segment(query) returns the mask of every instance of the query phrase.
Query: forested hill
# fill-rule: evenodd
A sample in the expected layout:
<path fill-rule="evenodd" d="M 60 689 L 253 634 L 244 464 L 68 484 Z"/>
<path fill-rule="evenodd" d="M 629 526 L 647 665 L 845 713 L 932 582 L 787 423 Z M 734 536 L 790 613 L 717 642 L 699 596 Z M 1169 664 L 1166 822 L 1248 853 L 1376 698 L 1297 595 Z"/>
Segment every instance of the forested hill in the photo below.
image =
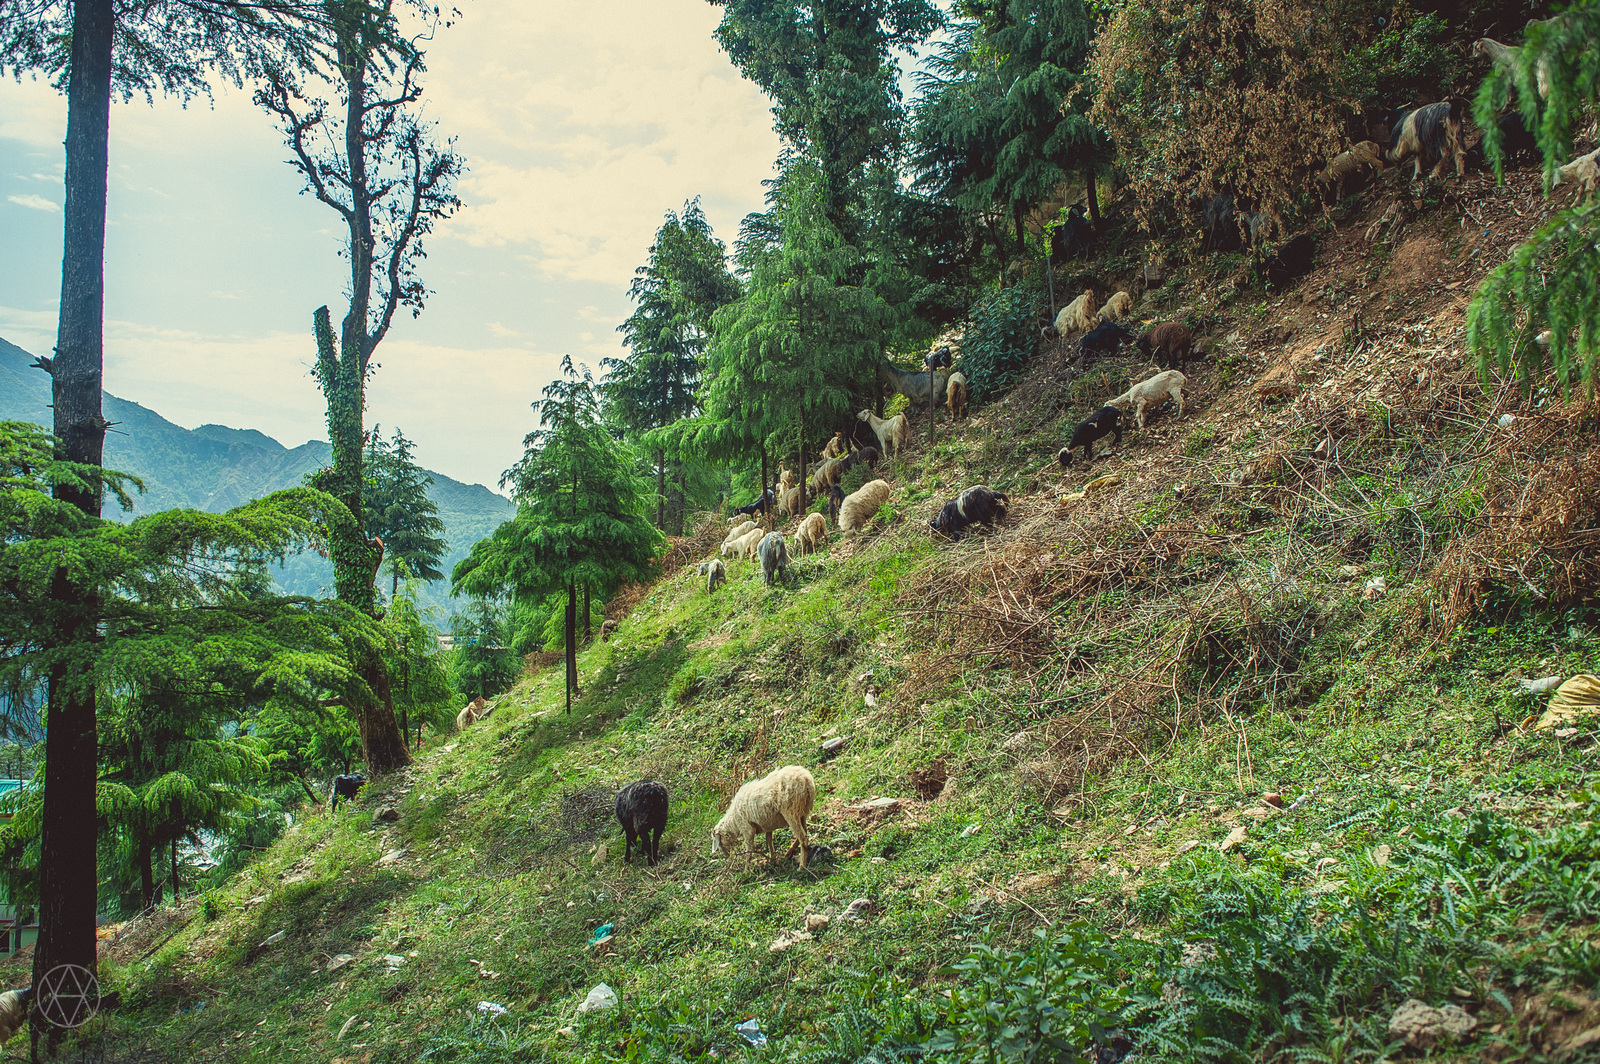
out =
<path fill-rule="evenodd" d="M 114 426 L 106 438 L 105 465 L 142 477 L 146 491 L 136 498 L 135 515 L 176 507 L 189 507 L 220 513 L 269 492 L 301 483 L 306 474 L 329 462 L 329 443 L 318 439 L 290 448 L 257 430 L 206 424 L 190 431 L 135 403 L 107 393 L 103 395 L 104 415 Z M 428 491 L 445 523 L 451 548 L 441 569 L 447 573 L 477 540 L 489 535 L 512 511 L 512 503 L 482 485 L 466 484 L 430 470 L 434 483 Z M 51 424 L 49 379 L 32 365 L 35 356 L 0 338 L 0 418 Z M 278 578 L 287 591 L 312 595 L 331 585 L 331 567 L 320 556 L 303 555 L 291 560 Z M 446 588 L 436 584 L 423 592 L 427 604 L 451 610 Z"/>

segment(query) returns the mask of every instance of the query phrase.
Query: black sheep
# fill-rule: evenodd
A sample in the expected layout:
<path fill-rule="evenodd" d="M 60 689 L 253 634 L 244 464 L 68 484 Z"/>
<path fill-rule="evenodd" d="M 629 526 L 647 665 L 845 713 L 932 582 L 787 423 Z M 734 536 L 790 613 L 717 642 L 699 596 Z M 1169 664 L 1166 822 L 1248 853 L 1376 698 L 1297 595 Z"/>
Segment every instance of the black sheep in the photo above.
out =
<path fill-rule="evenodd" d="M 367 777 L 361 774 L 338 775 L 334 779 L 330 797 L 331 809 L 336 813 L 340 798 L 350 801 L 355 799 L 359 790 L 367 781 Z"/>
<path fill-rule="evenodd" d="M 755 501 L 745 506 L 737 507 L 733 510 L 733 515 L 751 516 L 758 511 L 766 513 L 774 500 L 773 492 L 769 488 Z"/>
<path fill-rule="evenodd" d="M 624 861 L 628 863 L 636 839 L 650 866 L 654 866 L 659 858 L 659 842 L 667 823 L 669 806 L 668 792 L 662 784 L 648 779 L 628 784 L 618 793 L 616 801 L 616 815 L 624 830 L 627 838 Z"/>
<path fill-rule="evenodd" d="M 957 499 L 946 503 L 930 522 L 930 527 L 955 541 L 959 541 L 965 529 L 971 524 L 980 522 L 990 529 L 996 521 L 1005 519 L 1009 498 L 1006 494 L 994 492 L 986 486 L 980 485 L 965 489 Z"/>
<path fill-rule="evenodd" d="M 938 369 L 950 369 L 953 365 L 953 359 L 949 348 L 942 346 L 934 352 L 924 357 L 923 363 L 925 371 L 930 371 Z"/>
<path fill-rule="evenodd" d="M 840 460 L 839 473 L 841 477 L 855 465 L 859 463 L 864 463 L 870 467 L 875 465 L 880 456 L 877 449 L 869 446 L 852 452 Z"/>
<path fill-rule="evenodd" d="M 1116 352 L 1121 345 L 1135 340 L 1135 334 L 1130 330 L 1114 322 L 1103 322 L 1082 336 L 1079 342 L 1080 358 L 1091 354 L 1111 354 Z"/>
<path fill-rule="evenodd" d="M 1058 453 L 1058 459 L 1063 470 L 1070 465 L 1073 449 L 1082 446 L 1085 462 L 1092 461 L 1095 442 L 1107 435 L 1114 435 L 1114 445 L 1121 444 L 1120 411 L 1115 406 L 1104 406 L 1076 426 L 1066 447 Z"/>

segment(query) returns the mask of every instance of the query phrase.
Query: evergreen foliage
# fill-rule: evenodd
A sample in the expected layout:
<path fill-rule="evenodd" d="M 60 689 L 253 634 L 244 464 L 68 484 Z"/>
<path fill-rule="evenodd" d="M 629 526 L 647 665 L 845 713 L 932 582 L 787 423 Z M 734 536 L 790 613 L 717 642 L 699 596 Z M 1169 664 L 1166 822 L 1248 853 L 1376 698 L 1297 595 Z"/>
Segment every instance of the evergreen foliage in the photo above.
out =
<path fill-rule="evenodd" d="M 1600 216 L 1600 203 L 1592 197 L 1559 211 L 1484 280 L 1469 309 L 1466 339 L 1485 377 L 1493 367 L 1516 374 L 1525 392 L 1551 372 L 1564 393 L 1578 385 L 1591 399 L 1596 393 L 1596 374 L 1600 367 Z M 1581 0 L 1546 22 L 1531 22 L 1513 67 L 1494 67 L 1481 87 L 1475 102 L 1475 119 L 1485 131 L 1485 145 L 1499 175 L 1503 166 L 1501 133 L 1494 119 L 1507 104 L 1516 106 L 1540 145 L 1547 183 L 1572 149 L 1575 131 L 1600 101 L 1600 1 Z M 1549 98 L 1540 98 L 1537 71 L 1546 69 Z"/>
<path fill-rule="evenodd" d="M 995 222 L 1012 222 L 1019 254 L 1022 250 L 1022 219 L 1058 191 L 1074 172 L 1084 179 L 1093 212 L 1099 213 L 1092 180 L 1112 159 L 1108 138 L 1086 117 L 1087 94 L 1082 94 L 1092 23 L 1082 0 L 1006 0 L 1002 3 L 958 5 L 965 14 L 929 58 L 928 69 L 918 74 L 921 97 L 915 109 L 913 136 L 919 185 L 985 223 L 997 251 L 1005 241 Z"/>
<path fill-rule="evenodd" d="M 444 578 L 438 566 L 449 545 L 443 534 L 447 530 L 436 505 L 426 493 L 434 480 L 412 460 L 413 445 L 398 428 L 386 444 L 377 425 L 371 430 L 365 460 L 366 483 L 363 498 L 365 530 L 383 541 L 384 563 L 391 575 L 391 600 L 397 596 L 403 574 L 430 581 Z"/>
<path fill-rule="evenodd" d="M 534 404 L 541 426 L 526 436 L 524 457 L 503 476 L 501 484 L 511 486 L 519 513 L 478 544 L 453 573 L 453 590 L 484 599 L 509 595 L 514 603 L 536 601 L 563 589 L 567 595 L 565 641 L 568 659 L 569 690 L 576 687 L 576 626 L 578 592 L 605 598 L 627 582 L 645 579 L 651 573 L 660 536 L 644 515 L 647 495 L 633 468 L 631 451 L 613 439 L 600 417 L 599 393 L 587 368 L 580 374 L 568 356 L 562 360 L 562 376 L 543 389 L 544 399 Z"/>
<path fill-rule="evenodd" d="M 466 698 L 494 696 L 508 688 L 518 677 L 520 670 L 516 653 L 508 647 L 507 625 L 502 604 L 491 598 L 473 598 L 467 608 L 452 617 L 453 648 L 449 664 L 448 677 L 455 690 Z"/>
<path fill-rule="evenodd" d="M 1035 286 L 1016 285 L 992 291 L 973 304 L 968 328 L 963 342 L 961 368 L 967 376 L 973 401 L 982 402 L 993 398 L 1020 379 L 1037 350 L 1037 322 L 1042 296 Z"/>
<path fill-rule="evenodd" d="M 607 419 L 619 425 L 630 443 L 696 412 L 703 357 L 709 340 L 713 312 L 740 296 L 739 282 L 727 270 L 725 246 L 716 239 L 696 199 L 685 204 L 682 215 L 669 211 L 651 246 L 649 263 L 638 268 L 628 294 L 636 305 L 634 312 L 618 329 L 632 354 L 625 358 L 606 358 L 601 364 L 606 373 L 600 385 Z M 657 529 L 663 529 L 667 498 L 667 463 L 669 455 L 680 468 L 691 457 L 677 452 L 670 439 L 657 438 L 647 446 L 655 455 Z"/>
<path fill-rule="evenodd" d="M 70 676 L 75 686 L 96 692 L 103 765 L 96 808 L 111 830 L 105 848 L 141 873 L 143 899 L 152 898 L 151 852 L 203 829 L 226 830 L 251 804 L 246 785 L 267 766 L 265 744 L 240 732 L 253 709 L 277 699 L 313 704 L 329 692 L 348 700 L 362 685 L 348 664 L 355 654 L 376 650 L 381 635 L 365 618 L 339 603 L 271 596 L 262 572 L 269 561 L 323 541 L 330 524 L 353 523 L 338 501 L 307 488 L 279 492 L 222 515 L 168 510 L 123 524 L 93 517 L 48 493 L 53 485 L 103 486 L 127 500 L 120 475 L 55 459 L 53 439 L 35 424 L 0 422 L 0 516 L 6 525 L 0 567 L 0 684 L 34 683 L 41 676 Z M 76 608 L 95 611 L 97 638 L 58 646 L 48 635 L 73 619 L 60 616 L 70 606 L 47 593 L 63 564 L 89 600 Z M 4 848 L 15 857 L 38 851 L 46 795 L 30 788 L 5 832 Z M 22 872 L 13 897 L 38 897 L 38 880 Z M 28 858 L 12 867 L 35 870 L 39 861 Z"/>

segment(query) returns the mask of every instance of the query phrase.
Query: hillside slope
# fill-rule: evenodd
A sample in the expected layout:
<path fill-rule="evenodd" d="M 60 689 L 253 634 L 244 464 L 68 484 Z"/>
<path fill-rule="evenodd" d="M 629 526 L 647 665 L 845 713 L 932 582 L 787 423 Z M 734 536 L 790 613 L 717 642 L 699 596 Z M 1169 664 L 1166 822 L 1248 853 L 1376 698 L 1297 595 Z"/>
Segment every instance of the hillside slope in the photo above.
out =
<path fill-rule="evenodd" d="M 222 512 L 277 490 L 302 484 L 305 476 L 328 463 L 331 451 L 326 441 L 316 440 L 291 448 L 256 430 L 205 424 L 192 430 L 182 428 L 141 405 L 104 392 L 103 415 L 116 426 L 106 437 L 105 460 L 107 466 L 142 477 L 146 491 L 135 498 L 134 516 L 175 507 L 190 507 L 209 512 Z M 449 549 L 441 568 L 446 573 L 514 511 L 510 501 L 481 485 L 463 483 L 430 471 L 434 481 L 428 492 L 446 526 Z M 33 355 L 0 339 L 0 418 L 51 424 L 49 378 L 31 367 Z M 278 574 L 278 583 L 291 594 L 319 595 L 332 585 L 331 564 L 311 552 L 292 557 Z M 422 604 L 452 613 L 447 587 L 424 585 L 421 591 Z"/>
<path fill-rule="evenodd" d="M 767 590 L 747 562 L 709 599 L 689 563 L 641 594 L 614 637 L 581 655 L 583 697 L 563 715 L 559 674 L 529 675 L 484 721 L 366 793 L 346 814 L 305 818 L 227 887 L 125 926 L 107 940 L 105 975 L 125 992 L 111 1029 L 148 1059 L 255 1061 L 865 1059 L 1019 1059 L 1007 1047 L 1059 1040 L 1045 1060 L 1084 1048 L 1105 1023 L 1127 1028 L 1141 1060 L 1362 1060 L 1417 1055 L 1434 1034 L 1389 1023 L 1411 997 L 1475 1025 L 1436 1053 L 1494 1060 L 1577 1059 L 1600 1039 L 1600 828 L 1596 721 L 1535 729 L 1545 699 L 1516 681 L 1600 670 L 1594 551 L 1600 520 L 1600 417 L 1592 406 L 1481 386 L 1461 355 L 1461 317 L 1477 276 L 1539 221 L 1524 181 L 1507 189 L 1470 177 L 1456 206 L 1391 211 L 1392 186 L 1324 232 L 1316 271 L 1285 295 L 1263 298 L 1222 258 L 1148 296 L 1138 313 L 1203 321 L 1213 342 L 1181 419 L 1168 410 L 1106 458 L 1061 478 L 1053 457 L 1067 431 L 1139 368 L 1113 361 L 1076 376 L 1049 350 L 1010 394 L 927 448 L 925 421 L 870 534 L 796 561 L 791 582 Z M 813 835 L 832 851 L 803 872 L 786 857 L 711 857 L 707 833 L 739 783 L 784 762 L 810 766 L 820 786 Z M 665 780 L 674 802 L 661 866 L 623 866 L 610 795 L 638 777 Z M 977 481 L 1010 491 L 1013 511 L 998 531 L 953 545 L 932 541 L 924 523 L 941 501 Z M 601 981 L 621 994 L 617 1010 L 579 1015 L 578 1004 Z M 693 563 L 720 538 L 712 527 L 677 554 Z M 757 1051 L 734 1027 L 753 1018 L 771 1042 Z M 1105 472 L 1122 481 L 1072 497 Z"/>

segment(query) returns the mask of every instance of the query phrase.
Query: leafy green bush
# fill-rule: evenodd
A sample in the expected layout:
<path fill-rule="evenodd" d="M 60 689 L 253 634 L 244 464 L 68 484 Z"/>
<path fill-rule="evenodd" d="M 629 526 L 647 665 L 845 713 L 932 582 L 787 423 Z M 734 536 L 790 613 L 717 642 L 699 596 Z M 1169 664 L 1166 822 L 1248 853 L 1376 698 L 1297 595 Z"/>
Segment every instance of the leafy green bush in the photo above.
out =
<path fill-rule="evenodd" d="M 1087 927 L 1074 927 L 1053 936 L 1044 928 L 1035 932 L 1035 941 L 1024 950 L 1000 951 L 981 944 L 949 970 L 965 978 L 952 992 L 946 1022 L 932 1035 L 927 1048 L 960 1061 L 1013 1062 L 1094 1060 L 1093 1048 L 1107 1043 L 1109 1030 L 1118 1023 L 1127 1000 L 1116 976 L 1119 960 L 1100 933 Z"/>
<path fill-rule="evenodd" d="M 988 401 L 1020 379 L 1037 348 L 1037 315 L 1043 300 L 1037 287 L 1018 285 L 994 292 L 980 299 L 971 309 L 970 322 L 963 341 L 960 369 L 967 376 L 973 402 Z"/>
<path fill-rule="evenodd" d="M 1386 22 L 1383 29 L 1368 42 L 1346 53 L 1342 72 L 1352 96 L 1362 108 L 1380 108 L 1396 105 L 1407 100 L 1433 100 L 1441 97 L 1454 69 L 1443 43 L 1448 29 L 1445 19 L 1431 12 L 1414 13 L 1404 4 L 1390 12 L 1385 10 Z"/>

